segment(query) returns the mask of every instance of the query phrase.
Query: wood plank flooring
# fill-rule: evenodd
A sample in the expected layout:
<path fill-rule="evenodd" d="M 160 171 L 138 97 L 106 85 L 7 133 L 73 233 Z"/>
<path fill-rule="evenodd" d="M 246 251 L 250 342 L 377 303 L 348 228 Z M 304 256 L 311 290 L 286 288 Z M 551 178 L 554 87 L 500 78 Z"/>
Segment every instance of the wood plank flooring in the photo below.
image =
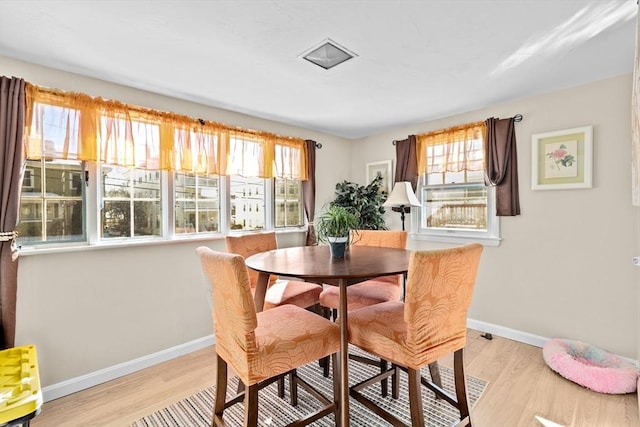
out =
<path fill-rule="evenodd" d="M 490 341 L 481 337 L 479 332 L 470 330 L 465 355 L 466 373 L 489 381 L 489 385 L 472 412 L 473 427 L 602 427 L 640 427 L 637 394 L 608 395 L 592 392 L 562 378 L 545 366 L 540 348 L 497 337 Z M 210 347 L 127 376 L 44 404 L 41 413 L 31 423 L 31 427 L 96 426 L 127 426 L 133 421 L 214 384 L 215 376 L 214 348 Z M 451 358 L 446 358 L 439 362 L 451 366 Z M 546 425 L 537 420 L 536 416 L 551 422 Z"/>

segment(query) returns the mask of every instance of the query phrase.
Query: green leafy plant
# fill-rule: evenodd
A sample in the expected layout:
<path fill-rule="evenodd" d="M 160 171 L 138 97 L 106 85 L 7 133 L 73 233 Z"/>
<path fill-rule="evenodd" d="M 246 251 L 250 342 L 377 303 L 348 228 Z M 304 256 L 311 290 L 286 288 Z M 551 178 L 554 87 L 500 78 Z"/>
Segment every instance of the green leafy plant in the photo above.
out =
<path fill-rule="evenodd" d="M 335 200 L 331 202 L 331 206 L 340 206 L 349 210 L 358 216 L 358 222 L 357 229 L 372 230 L 384 230 L 388 229 L 385 224 L 384 215 L 385 211 L 382 205 L 386 200 L 388 195 L 387 192 L 382 190 L 383 180 L 382 175 L 377 175 L 370 184 L 363 186 L 352 182 L 346 181 L 336 184 Z"/>
<path fill-rule="evenodd" d="M 346 237 L 348 239 L 350 235 L 350 231 L 358 227 L 358 218 L 357 214 L 342 206 L 330 204 L 328 208 L 317 217 L 315 221 L 315 227 L 318 241 L 326 243 L 332 238 L 342 238 Z"/>

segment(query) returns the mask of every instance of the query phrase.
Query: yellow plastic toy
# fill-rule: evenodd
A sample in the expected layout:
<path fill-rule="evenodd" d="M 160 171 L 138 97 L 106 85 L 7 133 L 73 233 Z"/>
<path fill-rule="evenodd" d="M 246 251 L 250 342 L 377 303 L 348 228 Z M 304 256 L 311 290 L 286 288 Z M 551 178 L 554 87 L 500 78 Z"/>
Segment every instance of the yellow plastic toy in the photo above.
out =
<path fill-rule="evenodd" d="M 43 401 L 39 378 L 36 350 L 34 345 L 27 345 L 0 351 L 0 427 L 28 426 L 31 419 L 35 417 L 40 411 Z"/>

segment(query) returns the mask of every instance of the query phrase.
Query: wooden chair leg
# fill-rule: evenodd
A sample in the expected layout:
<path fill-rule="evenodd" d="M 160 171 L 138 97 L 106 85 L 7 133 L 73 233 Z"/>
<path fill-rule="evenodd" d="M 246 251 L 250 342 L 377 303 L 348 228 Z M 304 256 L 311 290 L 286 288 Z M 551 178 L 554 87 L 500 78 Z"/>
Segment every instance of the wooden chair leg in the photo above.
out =
<path fill-rule="evenodd" d="M 394 372 L 392 376 L 392 398 L 397 400 L 399 397 L 400 375 L 400 370 L 398 366 L 394 364 L 393 366 Z"/>
<path fill-rule="evenodd" d="M 221 426 L 225 425 L 222 419 L 225 406 L 225 402 L 227 389 L 227 363 L 217 354 L 216 366 L 217 364 L 216 390 L 214 408 L 214 413 L 212 421 L 212 427 Z"/>
<path fill-rule="evenodd" d="M 410 405 L 411 421 L 412 427 L 424 427 L 424 421 L 423 406 L 421 390 L 421 378 L 419 370 L 409 368 L 407 369 L 408 377 L 409 401 Z"/>
<path fill-rule="evenodd" d="M 454 377 L 457 401 L 460 414 L 461 424 L 464 425 L 466 418 L 466 425 L 471 427 L 471 421 L 467 397 L 465 376 L 464 372 L 463 353 L 463 349 L 460 349 L 454 352 Z"/>
<path fill-rule="evenodd" d="M 389 379 L 385 378 L 381 381 L 381 393 L 382 397 L 386 397 L 388 394 L 388 380 Z M 383 373 L 387 371 L 388 367 L 388 363 L 385 359 L 380 359 L 380 372 Z"/>
<path fill-rule="evenodd" d="M 244 427 L 254 427 L 258 425 L 258 394 L 259 386 L 257 383 L 246 388 L 245 392 L 244 405 L 245 409 L 244 416 Z"/>
<path fill-rule="evenodd" d="M 285 394 L 285 379 L 286 378 L 282 377 L 277 380 L 277 391 L 278 395 L 280 398 L 284 398 Z"/>
<path fill-rule="evenodd" d="M 297 406 L 298 402 L 298 395 L 297 391 L 298 391 L 297 381 L 296 383 L 295 378 L 297 377 L 297 373 L 295 369 L 293 371 L 289 373 L 290 395 L 290 402 L 291 406 Z"/>
<path fill-rule="evenodd" d="M 431 382 L 442 388 L 442 384 L 439 367 L 437 361 L 433 362 L 428 365 L 430 374 L 431 376 Z"/>
<path fill-rule="evenodd" d="M 323 371 L 323 377 L 328 378 L 330 370 L 330 357 L 328 356 L 319 360 L 319 364 Z"/>

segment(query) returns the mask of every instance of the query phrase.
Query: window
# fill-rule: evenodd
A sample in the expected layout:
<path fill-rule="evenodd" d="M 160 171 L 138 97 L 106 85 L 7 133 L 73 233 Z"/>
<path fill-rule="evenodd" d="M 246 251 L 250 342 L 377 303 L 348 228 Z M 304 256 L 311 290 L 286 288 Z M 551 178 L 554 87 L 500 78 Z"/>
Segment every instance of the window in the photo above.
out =
<path fill-rule="evenodd" d="M 221 233 L 230 230 L 248 230 L 273 229 L 277 220 L 279 227 L 304 225 L 301 180 L 306 179 L 306 142 L 302 139 L 243 129 L 171 113 L 157 111 L 76 93 L 69 93 L 27 84 L 26 137 L 26 165 L 23 182 L 18 227 L 20 244 L 83 242 L 90 245 L 106 242 L 167 238 L 202 233 Z M 283 181 L 278 199 L 281 206 L 275 215 L 275 179 Z"/>
<path fill-rule="evenodd" d="M 101 238 L 137 237 L 142 236 L 160 236 L 162 228 L 161 193 L 160 171 L 153 171 L 105 165 L 101 167 L 102 173 L 102 199 L 101 222 Z"/>
<path fill-rule="evenodd" d="M 418 136 L 419 167 L 423 174 L 419 191 L 422 203 L 419 229 L 422 236 L 430 240 L 460 242 L 484 240 L 497 242 L 499 238 L 499 223 L 495 212 L 494 189 L 486 186 L 484 182 L 484 123 L 476 123 L 457 127 Z"/>
<path fill-rule="evenodd" d="M 220 232 L 220 178 L 216 176 L 198 176 L 176 172 L 174 181 L 175 203 L 175 234 L 203 233 Z"/>
<path fill-rule="evenodd" d="M 302 184 L 300 180 L 285 179 L 275 178 L 275 210 L 274 219 L 276 228 L 302 226 L 304 225 L 303 213 L 302 190 Z"/>
<path fill-rule="evenodd" d="M 265 228 L 265 179 L 261 178 L 247 178 L 239 176 L 230 176 L 230 204 L 231 208 L 230 225 L 230 230 L 256 230 Z"/>
<path fill-rule="evenodd" d="M 21 196 L 19 214 L 20 219 L 17 230 L 19 243 L 72 242 L 85 240 L 84 197 L 83 186 L 78 184 L 73 188 L 67 184 L 67 177 L 73 176 L 82 177 L 81 164 L 77 161 L 53 160 L 49 161 L 41 160 L 27 160 Z"/>

